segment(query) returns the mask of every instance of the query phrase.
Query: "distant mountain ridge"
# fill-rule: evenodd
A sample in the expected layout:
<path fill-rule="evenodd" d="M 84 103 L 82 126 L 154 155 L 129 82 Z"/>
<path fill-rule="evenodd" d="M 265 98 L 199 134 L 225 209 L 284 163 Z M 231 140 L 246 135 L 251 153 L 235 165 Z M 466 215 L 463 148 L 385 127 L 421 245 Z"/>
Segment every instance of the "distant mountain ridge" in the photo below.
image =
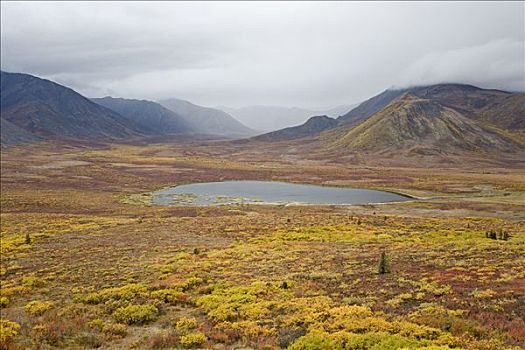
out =
<path fill-rule="evenodd" d="M 270 106 L 259 105 L 255 106 L 249 106 L 237 108 L 223 107 L 219 108 L 227 112 L 248 126 L 256 130 L 263 132 L 270 132 L 293 126 L 297 126 L 305 123 L 310 117 L 318 115 L 325 115 L 329 117 L 335 118 L 346 113 L 352 109 L 356 105 L 342 105 L 326 110 L 313 110 L 295 107 Z"/>
<path fill-rule="evenodd" d="M 186 120 L 174 112 L 165 108 L 159 104 L 151 101 L 144 100 L 128 99 L 108 97 L 102 98 L 92 98 L 91 100 L 118 113 L 132 121 L 140 127 L 142 132 L 149 135 L 158 135 L 181 134 L 194 132 L 194 130 Z"/>
<path fill-rule="evenodd" d="M 109 97 L 89 99 L 69 88 L 48 80 L 27 74 L 1 71 L 1 145 L 7 145 L 51 139 L 64 139 L 84 140 L 97 139 L 109 141 L 172 135 L 190 135 L 200 134 L 214 136 L 243 137 L 252 135 L 256 132 L 246 127 L 224 112 L 213 109 L 198 106 L 186 101 L 179 101 L 178 107 L 184 114 L 183 116 L 153 101 L 116 98 Z"/>
<path fill-rule="evenodd" d="M 13 142 L 35 140 L 45 138 L 98 138 L 119 139 L 140 135 L 140 130 L 133 123 L 113 111 L 95 103 L 71 89 L 48 80 L 38 78 L 32 75 L 17 73 L 10 73 L 2 71 L 0 91 L 2 128 L 2 139 L 6 142 Z M 7 135 L 12 132 L 18 135 Z"/>
<path fill-rule="evenodd" d="M 258 132 L 249 128 L 224 111 L 218 109 L 200 106 L 187 101 L 174 98 L 158 101 L 159 104 L 184 118 L 191 128 L 199 132 L 203 133 L 234 137 L 244 137 L 254 135 Z"/>

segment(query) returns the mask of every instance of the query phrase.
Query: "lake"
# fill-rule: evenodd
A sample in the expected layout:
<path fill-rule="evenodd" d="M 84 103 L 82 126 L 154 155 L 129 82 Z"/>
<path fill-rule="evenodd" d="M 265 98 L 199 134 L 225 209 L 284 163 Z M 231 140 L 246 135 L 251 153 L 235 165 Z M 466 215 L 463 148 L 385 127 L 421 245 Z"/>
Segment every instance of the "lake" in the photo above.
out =
<path fill-rule="evenodd" d="M 153 204 L 166 205 L 207 205 L 247 203 L 252 204 L 257 203 L 261 204 L 272 203 L 285 204 L 289 203 L 310 204 L 334 204 L 338 205 L 349 204 L 361 204 L 395 202 L 413 200 L 409 197 L 384 191 L 354 188 L 343 188 L 269 181 L 226 181 L 220 182 L 197 183 L 177 186 L 153 192 L 152 199 Z"/>

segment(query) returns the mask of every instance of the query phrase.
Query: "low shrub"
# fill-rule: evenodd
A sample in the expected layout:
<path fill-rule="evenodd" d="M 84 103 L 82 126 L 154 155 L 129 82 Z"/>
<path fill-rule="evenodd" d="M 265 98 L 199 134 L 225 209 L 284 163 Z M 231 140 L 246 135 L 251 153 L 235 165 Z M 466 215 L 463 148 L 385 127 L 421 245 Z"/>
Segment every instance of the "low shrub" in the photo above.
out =
<path fill-rule="evenodd" d="M 23 277 L 21 281 L 23 286 L 29 287 L 32 288 L 36 288 L 41 287 L 45 285 L 45 281 L 41 278 L 36 276 L 30 275 L 31 276 L 27 276 Z"/>
<path fill-rule="evenodd" d="M 128 324 L 145 324 L 155 320 L 158 313 L 158 309 L 153 305 L 146 304 L 144 305 L 131 305 L 124 307 L 119 308 L 114 311 L 113 316 L 117 322 Z"/>
<path fill-rule="evenodd" d="M 18 323 L 10 321 L 4 319 L 0 319 L 0 348 L 7 349 L 12 341 L 19 335 L 20 326 Z"/>
<path fill-rule="evenodd" d="M 117 324 L 112 323 L 108 323 L 103 325 L 101 329 L 103 333 L 107 336 L 111 338 L 124 338 L 127 334 L 127 326 L 124 324 L 117 323 Z"/>
<path fill-rule="evenodd" d="M 6 297 L 0 297 L 0 308 L 6 308 L 9 303 L 9 299 Z"/>
<path fill-rule="evenodd" d="M 39 316 L 53 307 L 53 302 L 47 301 L 44 302 L 40 301 L 32 301 L 25 305 L 25 311 L 29 313 L 30 315 L 35 316 Z"/>
<path fill-rule="evenodd" d="M 141 284 L 129 284 L 119 287 L 107 288 L 95 293 L 90 293 L 86 295 L 82 298 L 82 301 L 87 304 L 98 304 L 106 302 L 110 300 L 126 300 L 130 301 L 135 299 L 139 297 L 145 297 L 149 296 L 147 287 Z"/>
<path fill-rule="evenodd" d="M 205 342 L 206 342 L 207 338 L 203 333 L 199 332 L 195 332 L 185 335 L 181 336 L 180 340 L 180 344 L 185 347 L 192 347 L 201 345 Z"/>
<path fill-rule="evenodd" d="M 178 290 L 174 289 L 162 289 L 151 292 L 151 297 L 162 301 L 166 303 L 171 303 L 173 304 L 179 301 L 185 301 L 187 297 L 188 296 L 184 293 Z"/>
<path fill-rule="evenodd" d="M 175 326 L 176 330 L 182 334 L 186 333 L 191 330 L 195 329 L 197 327 L 197 323 L 195 319 L 196 318 L 192 318 L 182 317 L 177 322 Z"/>

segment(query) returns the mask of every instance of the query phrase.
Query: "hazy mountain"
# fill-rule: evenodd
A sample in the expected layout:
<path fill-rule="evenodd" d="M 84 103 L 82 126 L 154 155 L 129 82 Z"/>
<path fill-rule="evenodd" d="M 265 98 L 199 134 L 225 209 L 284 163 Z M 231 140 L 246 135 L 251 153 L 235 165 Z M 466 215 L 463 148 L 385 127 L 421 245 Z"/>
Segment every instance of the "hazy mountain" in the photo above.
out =
<path fill-rule="evenodd" d="M 253 139 L 258 140 L 268 141 L 291 140 L 305 137 L 317 134 L 328 129 L 331 129 L 337 126 L 338 124 L 337 120 L 326 116 L 314 116 L 309 119 L 303 124 L 299 126 L 286 128 L 284 129 L 272 132 L 254 137 Z"/>
<path fill-rule="evenodd" d="M 153 135 L 179 134 L 193 132 L 192 128 L 186 120 L 174 112 L 154 102 L 145 100 L 127 99 L 119 98 L 106 97 L 102 98 L 92 98 L 93 101 L 114 111 L 134 122 L 144 134 Z"/>
<path fill-rule="evenodd" d="M 244 125 L 229 114 L 221 110 L 196 105 L 187 101 L 172 98 L 170 99 L 159 101 L 162 106 L 174 112 L 179 115 L 187 121 L 191 128 L 200 133 L 226 136 L 233 137 L 243 137 L 256 134 L 256 132 Z"/>
<path fill-rule="evenodd" d="M 265 131 L 273 131 L 289 127 L 304 124 L 311 116 L 318 115 L 324 115 L 335 118 L 346 113 L 352 109 L 355 105 L 343 105 L 324 111 L 319 111 L 293 107 L 269 106 L 264 106 L 250 106 L 238 108 L 220 107 L 223 110 L 227 112 L 246 125 L 256 130 Z"/>
<path fill-rule="evenodd" d="M 445 106 L 438 101 L 422 98 L 411 93 L 405 93 L 386 107 L 358 125 L 350 128 L 344 127 L 334 130 L 331 135 L 322 136 L 328 140 L 328 148 L 333 149 L 372 152 L 379 152 L 396 154 L 406 151 L 412 153 L 424 154 L 453 153 L 463 151 L 513 151 L 521 147 L 499 131 L 485 128 L 474 120 L 466 116 L 459 111 L 450 107 Z"/>
<path fill-rule="evenodd" d="M 346 114 L 353 109 L 359 105 L 357 104 L 345 104 L 347 105 L 342 105 L 323 111 L 322 110 L 322 115 L 325 115 L 333 118 L 337 118 L 341 116 Z"/>
<path fill-rule="evenodd" d="M 2 125 L 2 140 L 35 140 L 39 138 L 122 138 L 138 134 L 138 130 L 123 117 L 117 113 L 93 102 L 69 88 L 50 81 L 26 74 L 2 72 L 1 71 L 1 117 L 4 121 Z M 18 136 L 13 138 L 9 133 L 14 131 Z"/>

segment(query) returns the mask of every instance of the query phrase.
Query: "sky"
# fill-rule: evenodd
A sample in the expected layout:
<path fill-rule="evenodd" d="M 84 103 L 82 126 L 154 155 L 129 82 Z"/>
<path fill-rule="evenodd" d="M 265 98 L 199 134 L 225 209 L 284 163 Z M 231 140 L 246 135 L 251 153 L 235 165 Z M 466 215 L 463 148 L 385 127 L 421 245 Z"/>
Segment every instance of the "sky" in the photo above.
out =
<path fill-rule="evenodd" d="M 525 2 L 280 2 L 17 2 L 1 1 L 1 70 L 28 73 L 64 84 L 89 97 L 110 96 L 156 100 L 177 97 L 208 106 L 281 105 L 317 109 L 360 102 L 388 88 L 448 82 L 469 83 L 483 87 L 525 92 Z"/>

